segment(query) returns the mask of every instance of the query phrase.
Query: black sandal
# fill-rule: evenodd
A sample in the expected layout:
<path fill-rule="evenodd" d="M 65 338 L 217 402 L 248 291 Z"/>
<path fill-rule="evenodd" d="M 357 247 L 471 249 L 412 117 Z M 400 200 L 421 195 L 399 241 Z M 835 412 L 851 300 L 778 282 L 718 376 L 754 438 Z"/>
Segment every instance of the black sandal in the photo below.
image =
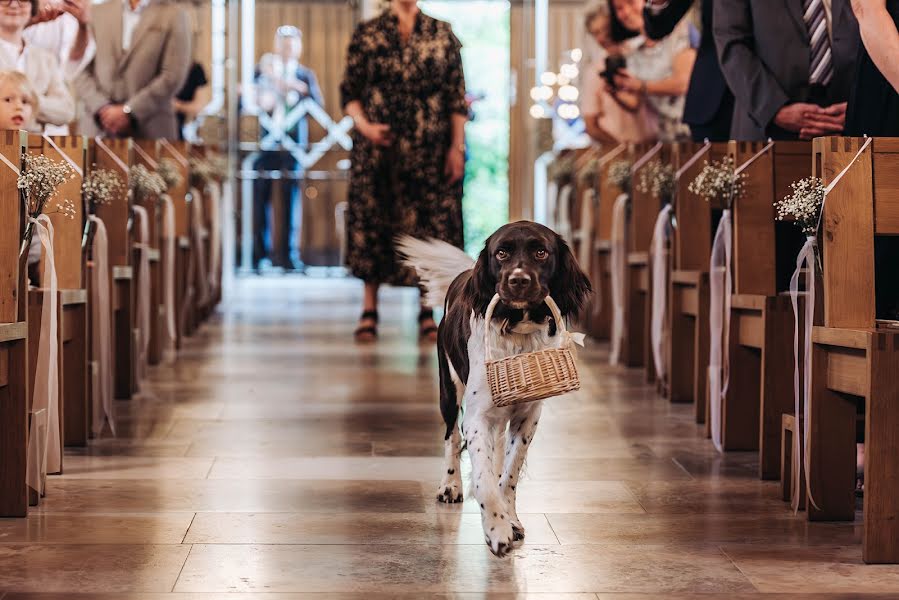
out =
<path fill-rule="evenodd" d="M 424 322 L 429 320 L 433 322 L 434 318 L 433 310 L 429 308 L 423 308 L 420 312 L 418 317 L 419 331 L 419 340 L 427 340 L 431 342 L 436 342 L 437 340 L 438 327 L 434 324 L 423 326 Z"/>
<path fill-rule="evenodd" d="M 360 325 L 354 332 L 354 338 L 356 342 L 372 342 L 376 340 L 378 336 L 377 326 L 379 318 L 377 310 L 369 310 L 363 312 L 359 319 L 360 321 L 369 320 L 373 321 L 374 325 Z"/>

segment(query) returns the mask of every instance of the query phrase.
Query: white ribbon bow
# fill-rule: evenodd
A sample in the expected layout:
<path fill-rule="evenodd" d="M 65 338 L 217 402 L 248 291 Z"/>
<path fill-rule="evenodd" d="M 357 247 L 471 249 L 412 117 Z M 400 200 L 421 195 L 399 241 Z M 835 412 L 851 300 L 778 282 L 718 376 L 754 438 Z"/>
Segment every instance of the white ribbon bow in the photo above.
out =
<path fill-rule="evenodd" d="M 92 419 L 91 430 L 95 437 L 102 433 L 105 422 L 109 423 L 111 431 L 115 436 L 115 426 L 112 407 L 113 401 L 112 338 L 110 294 L 110 279 L 108 257 L 108 239 L 105 223 L 94 215 L 90 215 L 88 219 L 94 226 L 92 253 L 93 268 L 91 274 L 92 299 L 90 304 L 92 336 L 91 356 L 93 381 L 92 386 Z"/>
<path fill-rule="evenodd" d="M 710 349 L 708 373 L 708 384 L 712 441 L 719 451 L 723 450 L 722 430 L 723 402 L 726 396 L 729 379 L 729 331 L 732 288 L 731 265 L 732 240 L 731 213 L 730 209 L 724 209 L 714 239 L 710 263 L 710 310 L 709 314 L 710 334 Z"/>
<path fill-rule="evenodd" d="M 625 325 L 625 285 L 627 262 L 627 208 L 629 197 L 627 193 L 622 193 L 616 198 L 613 209 L 611 239 L 610 274 L 610 280 L 612 307 L 612 320 L 610 365 L 618 364 L 623 345 Z"/>
<path fill-rule="evenodd" d="M 664 382 L 667 372 L 667 367 L 664 350 L 667 339 L 665 328 L 665 319 L 667 296 L 667 268 L 666 251 L 671 232 L 671 226 L 670 215 L 674 207 L 669 203 L 664 206 L 660 212 L 655 223 L 651 246 L 651 265 L 652 287 L 650 333 L 654 364 L 657 377 Z"/>

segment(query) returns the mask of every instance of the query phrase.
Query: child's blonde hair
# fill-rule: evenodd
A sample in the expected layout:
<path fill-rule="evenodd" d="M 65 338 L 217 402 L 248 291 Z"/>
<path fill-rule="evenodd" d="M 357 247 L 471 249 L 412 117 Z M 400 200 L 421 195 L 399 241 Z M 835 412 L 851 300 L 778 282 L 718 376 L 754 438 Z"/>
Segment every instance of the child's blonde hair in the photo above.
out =
<path fill-rule="evenodd" d="M 22 93 L 31 103 L 34 113 L 37 113 L 39 101 L 38 96 L 35 90 L 27 76 L 20 72 L 11 70 L 0 70 L 0 85 L 7 83 L 17 86 Z"/>

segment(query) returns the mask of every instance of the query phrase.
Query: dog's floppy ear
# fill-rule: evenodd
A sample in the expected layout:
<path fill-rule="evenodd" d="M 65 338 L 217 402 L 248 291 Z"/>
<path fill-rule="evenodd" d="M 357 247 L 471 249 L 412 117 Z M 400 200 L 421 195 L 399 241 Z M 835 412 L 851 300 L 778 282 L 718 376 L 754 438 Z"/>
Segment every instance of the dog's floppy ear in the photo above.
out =
<path fill-rule="evenodd" d="M 568 245 L 561 236 L 556 235 L 557 257 L 557 266 L 550 283 L 550 294 L 559 307 L 562 315 L 578 315 L 589 295 L 593 291 L 589 279 L 581 269 Z"/>
<path fill-rule="evenodd" d="M 480 253 L 472 272 L 467 291 L 470 301 L 474 309 L 480 314 L 484 314 L 488 306 L 496 292 L 497 281 L 491 272 L 490 265 L 491 258 L 490 251 L 490 239 L 488 238 L 483 249 Z"/>

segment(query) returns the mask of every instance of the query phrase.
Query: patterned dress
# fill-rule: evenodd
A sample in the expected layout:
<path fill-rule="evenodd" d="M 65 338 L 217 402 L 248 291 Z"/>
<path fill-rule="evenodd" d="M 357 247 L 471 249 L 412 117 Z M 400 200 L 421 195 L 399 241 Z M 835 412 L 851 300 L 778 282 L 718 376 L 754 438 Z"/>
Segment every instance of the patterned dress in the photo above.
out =
<path fill-rule="evenodd" d="M 461 46 L 449 24 L 418 13 L 413 31 L 405 43 L 401 41 L 397 17 L 389 11 L 356 27 L 348 51 L 346 70 L 341 87 L 342 105 L 359 100 L 370 122 L 389 125 L 394 141 L 390 147 L 378 147 L 354 131 L 347 220 L 347 262 L 352 274 L 368 282 L 410 286 L 418 285 L 415 273 L 398 262 L 393 242 L 398 235 L 407 234 L 420 238 L 437 238 L 462 248 L 462 183 L 449 184 L 444 172 L 446 156 L 451 140 L 451 114 L 468 114 L 460 50 Z"/>

